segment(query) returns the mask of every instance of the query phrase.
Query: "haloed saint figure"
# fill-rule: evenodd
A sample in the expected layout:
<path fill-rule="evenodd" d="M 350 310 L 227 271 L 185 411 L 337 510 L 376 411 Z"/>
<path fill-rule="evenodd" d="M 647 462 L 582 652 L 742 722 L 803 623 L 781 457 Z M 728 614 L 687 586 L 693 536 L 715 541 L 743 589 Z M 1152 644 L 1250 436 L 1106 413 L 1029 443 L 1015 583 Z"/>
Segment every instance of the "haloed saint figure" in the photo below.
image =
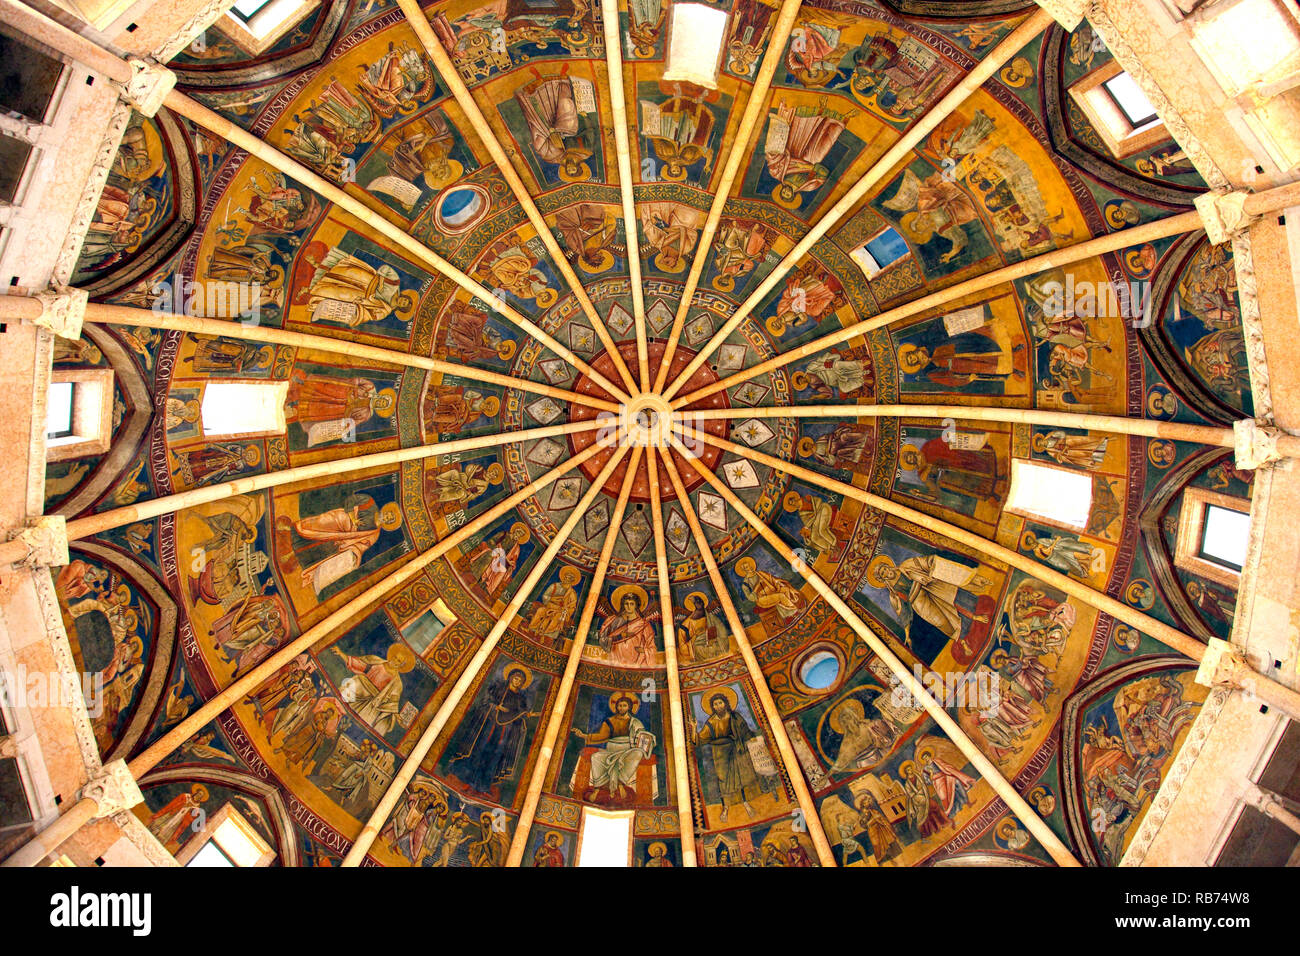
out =
<path fill-rule="evenodd" d="M 530 711 L 531 695 L 526 692 L 533 676 L 527 667 L 511 663 L 501 677 L 492 681 L 463 726 L 468 731 L 452 744 L 453 748 L 459 747 L 451 763 L 450 771 L 474 791 L 481 794 L 490 794 L 494 787 L 513 777 L 523 756 L 527 733 L 527 719 L 539 715 Z"/>

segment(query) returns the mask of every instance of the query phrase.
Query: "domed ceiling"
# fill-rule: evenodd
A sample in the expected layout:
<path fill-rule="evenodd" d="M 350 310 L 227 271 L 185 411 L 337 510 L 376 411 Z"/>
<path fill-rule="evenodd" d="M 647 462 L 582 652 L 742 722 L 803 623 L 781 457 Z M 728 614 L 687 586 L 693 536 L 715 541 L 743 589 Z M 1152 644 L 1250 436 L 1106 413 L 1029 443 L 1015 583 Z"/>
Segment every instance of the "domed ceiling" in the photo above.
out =
<path fill-rule="evenodd" d="M 592 421 L 591 429 L 336 473 L 179 511 L 78 542 L 57 586 L 77 654 L 106 677 L 106 706 L 94 723 L 104 754 L 133 755 L 265 657 L 463 527 L 474 532 L 226 712 L 145 778 L 143 817 L 172 850 L 189 834 L 170 826 L 178 800 L 240 807 L 286 863 L 336 865 L 472 658 L 557 536 L 564 539 L 455 709 L 370 856 L 379 865 L 500 864 L 523 806 L 581 614 L 607 539 L 613 548 L 524 857 L 573 862 L 581 805 L 636 810 L 634 860 L 682 862 L 648 455 L 599 447 L 598 403 L 639 372 L 636 309 L 600 10 L 577 0 L 433 3 L 425 11 L 579 279 L 604 331 L 568 283 L 400 10 L 385 0 L 333 0 L 254 59 L 214 29 L 173 63 L 183 91 L 365 201 L 369 222 L 168 111 L 132 126 L 108 184 L 134 226 L 93 232 L 79 275 L 100 301 L 169 309 L 211 281 L 259 283 L 259 324 L 460 364 L 458 375 L 307 347 L 125 327 L 100 327 L 58 353 L 59 367 L 113 367 L 118 390 L 115 446 L 105 457 L 50 465 L 49 506 L 72 516 L 248 475 L 476 436 Z M 709 387 L 827 334 L 1006 264 L 1186 210 L 1204 185 L 1171 139 L 1116 161 L 1067 91 L 1111 58 L 1086 24 L 1071 36 L 1053 24 L 963 103 L 823 237 L 723 340 L 716 334 L 785 255 L 905 131 L 1036 8 L 1016 2 L 804 2 L 711 247 L 697 246 L 777 11 L 756 0 L 732 4 L 716 90 L 665 79 L 668 2 L 635 0 L 620 20 L 648 372 L 671 384 L 697 355 L 682 409 L 731 409 L 699 427 L 729 443 L 656 460 L 683 699 L 689 790 L 700 863 L 794 863 L 814 852 L 789 774 L 804 776 L 839 865 L 910 865 L 964 858 L 1037 866 L 1050 859 L 929 715 L 898 698 L 889 669 L 735 506 L 733 494 L 824 580 L 907 665 L 1002 679 L 998 708 L 950 707 L 951 716 L 1083 861 L 1117 864 L 1203 697 L 1185 660 L 1073 598 L 918 523 L 908 523 L 750 456 L 748 449 L 857 486 L 1016 549 L 1196 635 L 1226 635 L 1236 595 L 1173 566 L 1167 529 L 1186 487 L 1250 495 L 1224 451 L 1075 430 L 921 417 L 797 418 L 768 410 L 800 405 L 925 404 L 1038 408 L 1222 423 L 1251 410 L 1230 252 L 1198 235 L 1134 247 L 1072 266 L 1073 282 L 1151 284 L 1153 323 L 1136 329 L 1117 314 L 1061 323 L 1043 311 L 1043 273 L 920 312 L 723 387 Z M 1013 457 L 1084 472 L 1095 489 L 1086 529 L 1069 532 L 1004 510 Z M 214 382 L 284 382 L 285 431 L 207 438 L 197 411 Z M 611 775 L 602 759 L 602 727 L 624 702 L 645 733 L 642 756 Z M 771 717 L 727 621 L 733 602 L 799 765 L 782 761 Z M 478 299 L 373 225 L 382 216 L 497 296 Z M 705 266 L 678 339 L 671 329 L 695 257 Z M 738 748 L 712 746 L 717 707 L 729 713 Z M 697 517 L 726 595 L 719 593 L 690 525 Z M 550 345 L 512 324 L 501 302 L 541 327 Z M 936 560 L 962 583 L 926 590 Z M 1157 736 L 1137 730 L 1146 707 L 1164 714 Z M 480 527 L 475 520 L 519 492 L 519 501 Z M 541 387 L 487 381 L 473 370 L 497 372 Z"/>

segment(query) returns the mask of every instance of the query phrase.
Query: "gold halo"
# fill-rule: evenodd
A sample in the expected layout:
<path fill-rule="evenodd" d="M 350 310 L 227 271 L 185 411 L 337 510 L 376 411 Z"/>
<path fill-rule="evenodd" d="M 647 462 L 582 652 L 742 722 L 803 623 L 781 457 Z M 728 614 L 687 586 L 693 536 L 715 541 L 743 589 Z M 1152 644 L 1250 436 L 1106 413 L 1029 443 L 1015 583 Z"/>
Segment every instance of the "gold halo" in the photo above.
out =
<path fill-rule="evenodd" d="M 628 700 L 630 704 L 630 713 L 635 714 L 639 708 L 640 700 L 636 694 L 628 691 L 617 691 L 609 696 L 609 708 L 612 715 L 617 712 L 616 706 L 619 700 Z"/>
<path fill-rule="evenodd" d="M 908 760 L 901 763 L 899 767 L 899 776 L 905 778 L 911 775 L 911 771 L 916 770 L 916 765 L 914 761 Z"/>
<path fill-rule="evenodd" d="M 793 390 L 800 391 L 807 388 L 809 384 L 809 380 L 805 371 L 794 371 L 790 376 L 790 383 Z"/>
<path fill-rule="evenodd" d="M 539 307 L 544 309 L 548 308 L 556 302 L 558 298 L 558 294 L 554 289 L 548 288 L 543 288 L 536 294 L 535 299 Z"/>
<path fill-rule="evenodd" d="M 190 793 L 198 803 L 206 802 L 210 796 L 208 788 L 201 784 L 197 783 L 191 787 Z"/>
<path fill-rule="evenodd" d="M 706 712 L 711 712 L 712 699 L 717 696 L 721 695 L 726 699 L 730 710 L 735 711 L 737 707 L 738 701 L 737 695 L 735 691 L 728 687 L 723 686 L 706 692 L 702 697 L 705 707 Z"/>
<path fill-rule="evenodd" d="M 916 760 L 922 764 L 927 763 L 934 759 L 936 755 L 935 748 L 931 745 L 927 745 L 917 750 L 916 755 Z"/>
<path fill-rule="evenodd" d="M 899 460 L 901 465 L 907 470 L 916 470 L 920 465 L 923 456 L 919 448 L 911 443 L 901 446 L 899 453 Z"/>
<path fill-rule="evenodd" d="M 776 338 L 780 338 L 786 330 L 786 323 L 783 317 L 778 315 L 770 317 L 766 319 L 764 325 L 771 335 Z"/>
<path fill-rule="evenodd" d="M 255 467 L 261 462 L 261 453 L 260 449 L 257 445 L 251 444 L 246 446 L 241 456 L 245 463 L 251 467 Z"/>
<path fill-rule="evenodd" d="M 920 350 L 920 346 L 912 343 L 908 343 L 899 347 L 897 354 L 897 360 L 900 368 L 906 373 L 912 373 L 919 372 L 925 365 L 918 360 L 913 358 Z"/>
<path fill-rule="evenodd" d="M 813 453 L 815 449 L 815 442 L 810 436 L 804 436 L 799 439 L 796 449 L 800 457 L 810 457 Z"/>
<path fill-rule="evenodd" d="M 558 577 L 561 582 L 571 586 L 575 585 L 581 578 L 580 572 L 576 568 L 566 565 L 560 569 Z"/>
<path fill-rule="evenodd" d="M 708 597 L 704 592 L 696 590 L 687 594 L 683 602 L 684 607 L 690 607 L 693 598 L 698 598 L 706 608 L 709 603 Z"/>
<path fill-rule="evenodd" d="M 867 580 L 874 587 L 887 589 L 890 585 L 880 577 L 880 570 L 886 566 L 896 569 L 896 564 L 890 556 L 882 554 L 872 559 L 867 568 Z"/>
<path fill-rule="evenodd" d="M 383 529 L 389 531 L 395 530 L 401 526 L 402 522 L 402 514 L 400 506 L 395 502 L 389 502 L 381 508 L 377 524 Z"/>
<path fill-rule="evenodd" d="M 526 543 L 530 538 L 531 534 L 528 525 L 522 522 L 514 522 L 511 526 L 510 531 L 511 535 L 516 537 L 520 544 Z"/>
<path fill-rule="evenodd" d="M 666 855 L 667 851 L 666 844 L 659 841 L 650 844 L 647 850 L 650 857 L 661 857 Z"/>
<path fill-rule="evenodd" d="M 542 841 L 544 845 L 554 836 L 562 842 L 563 838 L 561 834 L 557 831 L 551 830 L 545 833 Z"/>
<path fill-rule="evenodd" d="M 396 408 L 397 394 L 394 388 L 386 388 L 379 391 L 372 400 L 371 408 L 379 418 L 388 418 L 392 416 Z"/>
<path fill-rule="evenodd" d="M 782 506 L 785 511 L 791 513 L 797 513 L 803 508 L 803 497 L 796 491 L 788 491 L 782 499 Z"/>
<path fill-rule="evenodd" d="M 846 696 L 831 709 L 828 719 L 831 729 L 840 734 L 845 733 L 841 718 L 842 711 L 855 711 L 859 720 L 865 719 L 865 710 L 860 700 L 850 696 Z"/>
<path fill-rule="evenodd" d="M 995 835 L 1009 842 L 1012 836 L 1018 830 L 1016 822 L 1012 818 L 1008 817 L 996 826 Z"/>
<path fill-rule="evenodd" d="M 1007 86 L 1014 88 L 1022 88 L 1035 75 L 1032 65 L 1025 57 L 1016 56 L 1009 65 L 1000 70 L 1000 77 Z"/>
<path fill-rule="evenodd" d="M 500 359 L 504 361 L 509 361 L 514 355 L 517 348 L 517 344 L 514 340 L 508 339 L 504 339 L 498 346 L 496 351 Z"/>
<path fill-rule="evenodd" d="M 1038 540 L 1034 532 L 1030 531 L 1025 531 L 1021 539 L 1021 548 L 1032 551 L 1038 544 Z"/>
<path fill-rule="evenodd" d="M 1039 432 L 1032 435 L 1031 442 L 1031 446 L 1034 452 L 1044 453 L 1046 449 L 1046 435 Z"/>
<path fill-rule="evenodd" d="M 621 612 L 623 599 L 630 594 L 638 598 L 639 605 L 638 612 L 644 612 L 647 606 L 648 598 L 646 590 L 637 584 L 627 584 L 614 589 L 611 596 L 611 601 L 616 611 Z"/>
<path fill-rule="evenodd" d="M 387 662 L 392 665 L 401 673 L 408 673 L 414 667 L 414 654 L 409 648 L 401 644 L 393 643 L 389 648 L 386 655 Z"/>
<path fill-rule="evenodd" d="M 743 578 L 747 578 L 756 571 L 756 562 L 754 558 L 747 556 L 737 560 L 735 567 L 736 573 Z"/>
<path fill-rule="evenodd" d="M 496 396 L 487 396 L 482 402 L 480 411 L 483 416 L 489 418 L 495 418 L 500 410 L 500 399 Z"/>
<path fill-rule="evenodd" d="M 515 662 L 506 666 L 503 672 L 503 678 L 508 682 L 513 673 L 518 672 L 522 674 L 524 678 L 524 682 L 519 690 L 525 689 L 531 685 L 533 677 L 531 670 L 527 667 L 521 664 Z"/>
<path fill-rule="evenodd" d="M 500 462 L 494 462 L 487 467 L 484 474 L 487 481 L 491 484 L 500 484 L 504 478 L 504 469 Z"/>
<path fill-rule="evenodd" d="M 989 658 L 989 666 L 995 669 L 999 669 L 1009 658 L 1009 656 L 1004 648 L 999 647 L 993 651 Z"/>

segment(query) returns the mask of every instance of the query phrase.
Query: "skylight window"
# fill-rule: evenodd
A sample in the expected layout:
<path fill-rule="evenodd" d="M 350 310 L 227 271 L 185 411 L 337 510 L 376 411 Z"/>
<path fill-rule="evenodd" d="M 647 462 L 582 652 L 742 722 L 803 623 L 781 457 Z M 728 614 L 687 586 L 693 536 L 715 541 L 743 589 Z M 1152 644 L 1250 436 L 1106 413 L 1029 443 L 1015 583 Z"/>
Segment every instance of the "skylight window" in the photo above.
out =
<path fill-rule="evenodd" d="M 1202 533 L 1199 556 L 1227 566 L 1239 572 L 1245 564 L 1251 517 L 1246 513 L 1212 504 L 1207 506 Z"/>
<path fill-rule="evenodd" d="M 1157 122 L 1159 118 L 1154 107 L 1129 73 L 1122 71 L 1110 79 L 1104 81 L 1102 85 L 1111 99 L 1123 114 L 1133 131 L 1139 131 Z"/>
<path fill-rule="evenodd" d="M 52 382 L 48 393 L 47 416 L 47 439 L 67 438 L 73 434 L 73 415 L 75 383 L 68 381 L 64 382 Z"/>
<path fill-rule="evenodd" d="M 284 405 L 287 394 L 287 382 L 209 382 L 204 392 L 201 409 L 201 418 L 205 437 L 283 433 L 286 428 Z"/>
<path fill-rule="evenodd" d="M 630 867 L 631 856 L 633 812 L 608 812 L 586 807 L 583 811 L 578 850 L 577 867 Z"/>
<path fill-rule="evenodd" d="M 268 865 L 275 856 L 274 852 L 248 820 L 228 802 L 209 820 L 203 831 L 181 850 L 176 859 L 186 867 L 203 868 L 254 868 Z"/>
<path fill-rule="evenodd" d="M 671 9 L 671 23 L 668 47 L 667 67 L 663 77 L 664 81 L 683 81 L 715 89 L 728 18 L 728 12 L 697 3 L 674 3 Z"/>
<path fill-rule="evenodd" d="M 1300 55 L 1300 23 L 1276 0 L 1240 0 L 1240 2 L 1220 4 L 1207 10 L 1192 26 L 1192 46 L 1216 73 L 1229 95 L 1235 95 L 1258 83 L 1279 78 L 1293 70 Z"/>
<path fill-rule="evenodd" d="M 257 13 L 269 4 L 273 0 L 239 0 L 232 9 L 231 13 L 247 23 Z"/>
<path fill-rule="evenodd" d="M 1006 507 L 1014 512 L 1044 519 L 1052 523 L 1080 529 L 1086 527 L 1091 506 L 1092 482 L 1088 475 L 1065 469 L 1013 458 L 1011 484 Z"/>

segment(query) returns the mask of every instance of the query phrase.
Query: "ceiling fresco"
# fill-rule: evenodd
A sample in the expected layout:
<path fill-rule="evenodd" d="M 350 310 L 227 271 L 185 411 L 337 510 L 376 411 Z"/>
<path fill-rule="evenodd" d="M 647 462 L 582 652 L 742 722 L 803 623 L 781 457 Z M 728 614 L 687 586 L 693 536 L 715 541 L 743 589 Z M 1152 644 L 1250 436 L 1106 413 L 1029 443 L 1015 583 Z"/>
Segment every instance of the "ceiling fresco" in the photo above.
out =
<path fill-rule="evenodd" d="M 56 585 L 76 654 L 103 674 L 105 710 L 93 723 L 104 754 L 132 755 L 280 647 L 512 495 L 530 490 L 518 503 L 237 703 L 144 779 L 143 819 L 172 850 L 185 842 L 185 814 L 234 802 L 288 865 L 336 865 L 474 654 L 609 459 L 603 449 L 539 489 L 536 480 L 595 446 L 593 430 L 351 471 L 227 498 L 104 533 L 76 546 Z M 1072 282 L 1147 290 L 1155 322 L 1140 328 L 1119 313 L 1062 317 L 1047 304 L 1049 272 L 964 296 L 692 400 L 690 407 L 735 410 L 707 427 L 715 436 L 873 492 L 996 541 L 1201 637 L 1226 634 L 1236 594 L 1175 564 L 1169 529 L 1189 485 L 1250 497 L 1226 450 L 1183 467 L 1194 446 L 1069 429 L 917 417 L 771 418 L 761 410 L 798 405 L 900 403 L 1036 408 L 1219 423 L 1252 412 L 1230 252 L 1196 234 L 1077 263 Z M 971 854 L 1011 864 L 1050 865 L 1050 859 L 930 716 L 897 694 L 897 679 L 775 549 L 674 450 L 685 500 L 665 480 L 663 506 L 697 848 L 702 865 L 798 865 L 815 856 L 787 769 L 686 518 L 696 514 L 774 699 L 840 865 L 923 865 Z M 1001 682 L 997 708 L 951 706 L 948 712 L 1071 848 L 1094 864 L 1118 863 L 1204 696 L 1167 649 L 1070 596 L 944 536 L 732 451 L 706 445 L 701 460 L 909 665 Z M 650 365 L 657 370 L 693 259 L 707 256 L 668 379 L 687 366 L 808 230 L 896 140 L 1028 14 L 1024 2 L 805 2 L 712 246 L 700 253 L 700 235 L 776 13 L 758 0 L 733 4 L 716 90 L 665 79 L 667 0 L 624 7 L 620 24 Z M 637 865 L 682 865 L 648 475 L 641 458 L 622 521 L 611 527 L 627 460 L 607 478 L 464 696 L 370 853 L 378 865 L 500 865 L 526 794 L 603 543 L 613 533 L 613 553 L 524 857 L 530 865 L 572 864 L 582 805 L 634 809 Z M 1072 35 L 1053 25 L 968 99 L 823 238 L 694 371 L 686 396 L 837 330 L 1007 264 L 1185 210 L 1204 185 L 1172 140 L 1115 161 L 1069 97 L 1069 85 L 1110 61 L 1086 24 Z M 497 372 L 575 397 L 610 398 L 593 378 L 381 233 L 265 163 L 167 113 L 131 125 L 78 270 L 100 301 L 167 309 L 214 282 L 258 283 L 257 323 Z M 267 53 L 250 59 L 214 28 L 174 62 L 184 91 L 329 179 L 473 278 L 604 377 L 617 381 L 617 364 L 402 14 L 391 2 L 327 2 Z M 50 465 L 46 503 L 71 516 L 284 468 L 596 418 L 597 409 L 568 397 L 331 351 L 121 326 L 59 351 L 55 368 L 115 368 L 122 436 L 106 457 Z M 630 267 L 600 13 L 588 3 L 449 2 L 425 10 L 629 366 L 637 364 Z M 1055 526 L 1005 509 L 1014 458 L 1068 469 L 1093 483 L 1086 528 Z M 199 409 L 219 383 L 282 383 L 284 432 L 205 437 Z M 623 707 L 645 736 L 640 759 L 609 772 L 602 729 Z M 835 663 L 831 686 L 809 686 L 806 667 L 816 654 Z M 249 305 L 207 301 L 193 311 L 236 322 Z"/>

